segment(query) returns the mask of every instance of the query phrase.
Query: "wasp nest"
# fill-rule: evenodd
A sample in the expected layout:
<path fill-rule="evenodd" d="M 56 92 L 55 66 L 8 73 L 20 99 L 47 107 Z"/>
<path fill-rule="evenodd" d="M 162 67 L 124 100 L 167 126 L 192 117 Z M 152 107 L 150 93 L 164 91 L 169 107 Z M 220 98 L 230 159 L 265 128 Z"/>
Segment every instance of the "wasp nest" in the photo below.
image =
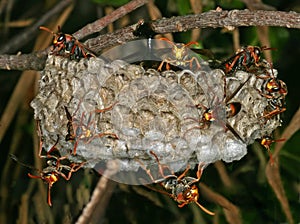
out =
<path fill-rule="evenodd" d="M 175 72 L 171 70 L 162 72 L 152 69 L 145 69 L 139 65 L 134 65 L 118 60 L 108 63 L 99 58 L 82 59 L 78 62 L 61 57 L 49 55 L 39 83 L 39 93 L 31 104 L 35 112 L 35 119 L 39 120 L 43 142 L 44 150 L 49 150 L 59 138 L 57 147 L 62 155 L 68 155 L 70 160 L 76 162 L 87 161 L 86 167 L 96 167 L 100 173 L 103 168 L 101 164 L 114 159 L 119 160 L 119 171 L 137 173 L 141 164 L 148 166 L 156 163 L 153 157 L 149 153 L 150 149 L 158 156 L 162 164 L 168 164 L 174 172 L 184 170 L 189 163 L 192 167 L 197 163 L 202 162 L 208 164 L 220 160 L 227 162 L 241 159 L 247 152 L 247 146 L 255 140 L 271 134 L 275 128 L 281 124 L 279 114 L 271 117 L 263 117 L 270 106 L 269 100 L 263 93 L 266 81 L 263 77 L 266 71 L 259 71 L 255 74 L 239 71 L 232 76 L 227 76 L 220 70 L 205 71 L 201 70 L 195 72 L 184 70 Z M 205 123 L 202 116 L 209 108 L 214 112 L 214 121 Z M 240 105 L 240 111 L 232 117 L 229 110 L 229 105 Z M 132 181 L 116 176 L 116 180 L 128 183 Z M 276 75 L 277 70 L 268 68 L 269 72 Z M 72 141 L 67 137 L 73 134 Z M 72 155 L 76 146 L 76 155 Z"/>

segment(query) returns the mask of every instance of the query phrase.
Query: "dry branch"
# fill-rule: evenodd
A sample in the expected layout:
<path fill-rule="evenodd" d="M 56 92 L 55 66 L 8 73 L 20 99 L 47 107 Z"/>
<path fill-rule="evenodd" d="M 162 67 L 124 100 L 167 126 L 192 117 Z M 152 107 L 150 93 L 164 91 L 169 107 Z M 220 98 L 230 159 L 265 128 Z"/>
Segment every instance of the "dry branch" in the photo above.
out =
<path fill-rule="evenodd" d="M 85 207 L 81 215 L 78 219 L 76 223 L 79 224 L 92 223 L 96 223 L 97 221 L 94 216 L 98 217 L 97 216 L 95 212 L 96 210 L 101 213 L 101 211 L 105 210 L 106 206 L 102 206 L 104 202 L 104 200 L 109 200 L 110 195 L 112 194 L 107 194 L 108 188 L 108 187 L 112 187 L 112 182 L 109 178 L 113 176 L 114 174 L 118 172 L 119 168 L 119 165 L 117 161 L 112 160 L 107 163 L 107 168 L 98 183 L 94 191 L 90 201 Z M 109 197 L 108 198 L 105 196 L 109 195 Z M 102 203 L 99 202 L 102 201 Z"/>
<path fill-rule="evenodd" d="M 177 32 L 181 32 L 193 29 L 212 27 L 210 28 L 226 27 L 230 26 L 234 27 L 247 26 L 271 26 L 293 28 L 300 29 L 300 13 L 293 12 L 271 11 L 265 11 L 261 10 L 257 11 L 242 10 L 220 11 L 211 10 L 211 11 L 200 14 L 159 19 L 151 22 L 151 26 L 154 32 L 158 34 Z M 105 48 L 124 43 L 138 38 L 140 37 L 134 35 L 133 32 L 138 24 L 136 24 L 120 29 L 112 33 L 105 34 L 89 40 L 85 42 L 85 45 L 98 54 Z M 8 69 L 25 70 L 30 69 L 39 70 L 44 67 L 45 61 L 38 58 L 36 53 L 32 53 L 16 58 L 17 56 L 4 55 L 0 56 L 0 69 Z M 33 62 L 30 66 L 25 63 L 29 61 Z M 37 55 L 44 55 L 46 52 L 41 52 Z"/>
<path fill-rule="evenodd" d="M 36 51 L 38 52 L 34 52 L 31 54 L 11 55 L 0 55 L 0 67 L 1 69 L 10 70 L 43 70 L 47 57 L 47 51 Z"/>
<path fill-rule="evenodd" d="M 294 223 L 294 221 L 291 212 L 290 207 L 284 188 L 281 178 L 280 172 L 279 167 L 280 169 L 278 157 L 279 153 L 286 141 L 287 141 L 300 129 L 300 107 L 297 112 L 294 115 L 288 126 L 286 127 L 284 132 L 281 137 L 282 138 L 286 139 L 287 140 L 284 142 L 278 142 L 276 145 L 274 154 L 274 158 L 276 162 L 275 167 L 274 165 L 272 166 L 270 162 L 268 164 L 265 171 L 266 175 L 268 181 L 279 201 L 289 223 Z"/>
<path fill-rule="evenodd" d="M 272 26 L 292 28 L 300 28 L 300 13 L 292 12 L 270 11 L 265 11 L 234 10 L 230 11 L 211 11 L 200 14 L 165 18 L 154 21 L 151 22 L 151 27 L 155 33 L 160 34 L 175 32 L 182 32 L 193 29 L 204 28 L 232 27 L 251 26 Z M 127 41 L 137 39 L 132 32 L 135 28 L 135 25 L 123 28 L 113 33 L 102 35 L 84 42 L 88 47 L 99 53 L 104 48 L 127 42 Z"/>
<path fill-rule="evenodd" d="M 100 31 L 107 26 L 120 18 L 126 15 L 137 8 L 147 3 L 149 1 L 147 0 L 133 0 L 126 4 L 113 11 L 113 12 L 106 16 L 92 23 L 88 24 L 81 29 L 74 33 L 73 36 L 77 39 L 81 39 L 87 36 Z"/>

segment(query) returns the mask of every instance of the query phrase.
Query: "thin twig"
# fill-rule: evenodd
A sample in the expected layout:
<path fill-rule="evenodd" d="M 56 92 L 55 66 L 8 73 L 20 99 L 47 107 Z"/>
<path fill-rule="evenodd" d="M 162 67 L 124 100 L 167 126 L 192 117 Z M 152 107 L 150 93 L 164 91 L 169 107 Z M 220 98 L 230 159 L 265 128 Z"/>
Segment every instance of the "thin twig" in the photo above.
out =
<path fill-rule="evenodd" d="M 194 14 L 198 14 L 202 13 L 203 8 L 202 1 L 196 0 L 190 0 L 190 4 L 193 12 Z M 191 38 L 190 42 L 191 41 L 198 41 L 200 37 L 201 33 L 201 29 L 195 29 L 193 31 L 192 29 Z"/>
<path fill-rule="evenodd" d="M 273 155 L 274 158 L 277 157 L 284 144 L 300 129 L 300 106 L 297 111 L 294 115 L 289 124 L 285 129 L 280 138 L 283 139 L 285 139 L 285 141 L 283 141 L 276 143 L 275 149 Z"/>
<path fill-rule="evenodd" d="M 142 196 L 153 203 L 154 205 L 159 207 L 162 208 L 164 207 L 163 203 L 161 202 L 157 196 L 157 194 L 155 195 L 150 191 L 143 188 L 145 187 L 137 186 L 132 186 L 132 188 L 135 192 L 136 193 Z"/>
<path fill-rule="evenodd" d="M 267 164 L 266 169 L 265 171 L 268 182 L 274 191 L 275 194 L 282 207 L 282 209 L 287 219 L 288 223 L 293 224 L 294 222 L 291 212 L 288 200 L 282 183 L 279 167 L 278 159 L 276 157 L 275 162 L 277 162 L 273 165 L 270 165 L 270 163 Z"/>
<path fill-rule="evenodd" d="M 289 140 L 300 128 L 300 107 L 293 117 L 291 121 L 283 133 L 281 137 L 282 138 L 287 139 L 283 142 L 279 142 L 276 144 L 274 152 L 273 157 L 275 161 L 275 164 L 273 165 L 269 162 L 266 167 L 265 173 L 268 181 L 280 203 L 284 212 L 289 223 L 294 223 L 294 221 L 291 212 L 288 200 L 283 186 L 280 174 L 279 165 L 278 155 L 283 146 L 288 139 Z"/>
<path fill-rule="evenodd" d="M 37 33 L 38 29 L 38 27 L 44 24 L 45 23 L 54 16 L 63 11 L 66 7 L 72 3 L 72 0 L 64 0 L 62 1 L 61 1 L 45 14 L 33 25 L 26 29 L 20 34 L 12 38 L 11 39 L 11 40 L 0 47 L 0 54 L 8 53 L 10 52 L 14 52 L 19 49 L 26 44 L 32 39 L 35 37 L 34 33 Z"/>
<path fill-rule="evenodd" d="M 88 24 L 81 29 L 72 34 L 77 39 L 81 39 L 87 36 L 100 31 L 108 25 L 119 19 L 124 16 L 138 8 L 142 6 L 148 2 L 148 0 L 133 0 L 126 4 L 113 11 L 113 12 L 92 23 Z"/>
<path fill-rule="evenodd" d="M 233 224 L 238 224 L 242 223 L 242 220 L 239 208 L 223 196 L 215 192 L 209 188 L 209 187 L 202 183 L 199 183 L 201 194 L 203 195 L 209 200 L 218 204 L 222 207 L 223 207 L 224 212 L 227 222 Z"/>
<path fill-rule="evenodd" d="M 105 196 L 109 182 L 110 182 L 109 178 L 115 174 L 119 169 L 119 165 L 118 161 L 114 160 L 112 160 L 107 162 L 107 169 L 105 170 L 103 175 L 99 181 L 94 191 L 90 201 L 85 207 L 81 215 L 78 219 L 76 223 L 81 224 L 90 223 L 91 219 L 92 219 L 92 215 L 100 200 Z"/>
<path fill-rule="evenodd" d="M 222 180 L 222 183 L 228 188 L 232 188 L 233 184 L 233 183 L 229 176 L 225 166 L 223 162 L 222 161 L 218 161 L 214 163 L 214 165 L 218 172 L 221 180 Z"/>

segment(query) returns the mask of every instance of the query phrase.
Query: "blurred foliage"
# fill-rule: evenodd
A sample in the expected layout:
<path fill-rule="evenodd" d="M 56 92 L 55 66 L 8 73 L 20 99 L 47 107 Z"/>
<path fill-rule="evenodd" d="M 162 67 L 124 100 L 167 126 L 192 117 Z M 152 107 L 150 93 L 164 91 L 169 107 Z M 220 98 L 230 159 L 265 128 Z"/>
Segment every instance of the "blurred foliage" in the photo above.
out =
<path fill-rule="evenodd" d="M 177 6 L 176 8 L 177 10 L 179 15 L 184 15 L 191 14 L 192 12 L 191 6 L 190 5 L 187 1 L 183 0 L 177 0 L 175 4 Z"/>
<path fill-rule="evenodd" d="M 34 150 L 34 145 L 31 134 L 35 135 L 32 109 L 28 108 L 28 104 L 33 97 L 34 85 L 28 92 L 24 92 L 24 100 L 3 139 L 0 146 L 1 178 L 0 223 L 73 223 L 77 219 L 93 190 L 99 177 L 91 171 L 81 170 L 74 175 L 70 181 L 61 180 L 52 187 L 53 208 L 49 208 L 46 202 L 46 186 L 40 180 L 28 178 L 27 173 L 33 171 L 14 162 L 8 157 L 9 153 L 15 154 L 19 160 L 36 167 L 41 162 Z M 256 143 L 249 147 L 247 156 L 230 164 L 224 164 L 232 185 L 226 187 L 221 179 L 222 175 L 217 170 L 214 165 L 210 165 L 205 171 L 201 180 L 215 192 L 225 197 L 240 209 L 242 219 L 242 223 L 288 223 L 280 204 L 266 179 L 264 171 L 266 163 L 269 159 L 266 150 Z M 227 223 L 224 211 L 221 207 L 208 201 L 205 195 L 201 195 L 199 201 L 207 208 L 216 212 L 216 217 L 211 217 L 205 214 L 193 203 L 180 209 L 174 201 L 166 196 L 141 187 L 117 185 L 108 205 L 100 223 Z M 279 78 L 286 82 L 289 92 L 287 99 L 287 110 L 283 115 L 284 125 L 279 128 L 277 133 L 282 133 L 296 111 L 299 107 L 299 60 L 300 52 L 299 43 L 300 31 L 285 28 L 269 27 L 269 33 L 270 47 L 277 48 L 272 53 L 274 67 L 279 70 Z M 300 131 L 287 141 L 279 155 L 281 176 L 290 207 L 295 223 L 300 223 Z M 3 44 L 14 36 L 20 34 L 25 27 L 20 26 L 16 27 L 11 26 L 9 22 L 21 22 L 29 18 L 36 20 L 52 6 L 60 2 L 55 0 L 37 1 L 6 0 L 1 2 L 0 7 L 1 22 L 0 33 L 0 39 Z M 128 2 L 128 0 L 111 1 L 103 0 L 93 0 L 91 1 L 74 1 L 74 8 L 62 29 L 66 32 L 71 33 L 104 15 L 106 5 L 116 7 Z M 212 49 L 218 59 L 226 58 L 234 52 L 234 39 L 231 31 L 210 29 L 202 29 L 198 40 L 204 48 Z M 2 114 L 13 91 L 17 81 L 21 73 L 16 71 L 0 71 L 0 89 L 1 97 L 0 110 Z M 182 0 L 158 1 L 154 2 L 164 17 L 189 14 L 193 13 L 190 1 Z M 211 10 L 219 6 L 225 9 L 245 9 L 244 1 L 234 0 L 218 1 L 200 0 L 203 11 Z M 256 27 L 242 27 L 238 30 L 240 45 L 260 45 Z M 299 1 L 270 0 L 263 2 L 284 11 L 299 10 L 300 6 Z M 115 22 L 114 29 L 120 28 L 122 24 L 131 24 L 136 22 L 141 18 L 149 19 L 147 8 L 143 7 L 137 10 L 122 22 Z M 175 42 L 190 42 L 192 31 L 184 33 L 177 33 L 173 35 Z M 30 52 L 35 41 L 30 41 L 24 48 L 19 50 L 23 52 Z M 141 189 L 149 194 L 140 193 Z"/>
<path fill-rule="evenodd" d="M 94 0 L 92 1 L 102 6 L 109 6 L 118 7 L 123 5 L 129 2 L 129 0 L 113 0 L 115 1 L 107 0 Z"/>

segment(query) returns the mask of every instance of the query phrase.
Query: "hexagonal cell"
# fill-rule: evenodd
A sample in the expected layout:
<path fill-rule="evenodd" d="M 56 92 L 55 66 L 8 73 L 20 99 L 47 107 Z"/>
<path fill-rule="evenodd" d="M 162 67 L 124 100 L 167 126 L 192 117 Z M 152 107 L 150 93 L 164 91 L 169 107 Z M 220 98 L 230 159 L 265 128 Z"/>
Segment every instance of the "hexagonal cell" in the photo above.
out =
<path fill-rule="evenodd" d="M 174 71 L 170 70 L 159 72 L 154 69 L 145 69 L 139 65 L 132 65 L 120 60 L 113 61 L 109 63 L 99 58 L 83 59 L 77 62 L 64 58 L 50 55 L 43 70 L 38 94 L 31 104 L 35 112 L 35 119 L 39 119 L 43 137 L 43 147 L 48 151 L 56 141 L 59 134 L 59 142 L 57 147 L 62 155 L 68 156 L 71 161 L 78 162 L 87 161 L 86 167 L 94 168 L 101 173 L 105 170 L 106 162 L 110 160 L 119 160 L 119 172 L 111 179 L 128 184 L 144 184 L 148 176 L 140 166 L 155 170 L 157 166 L 155 159 L 149 152 L 153 151 L 158 157 L 161 163 L 168 165 L 173 172 L 183 171 L 189 165 L 193 167 L 200 162 L 207 164 L 220 160 L 227 162 L 241 159 L 247 152 L 247 145 L 271 132 L 282 123 L 278 114 L 269 118 L 263 117 L 270 100 L 259 91 L 266 81 L 255 74 L 239 71 L 233 76 L 228 77 L 220 70 L 200 70 L 193 72 L 189 70 Z M 213 110 L 214 121 L 204 123 L 203 116 L 208 109 Z M 228 108 L 231 104 L 238 105 L 240 110 L 232 116 L 228 116 Z M 66 138 L 68 134 L 73 134 L 74 140 Z M 76 156 L 72 153 L 76 144 Z"/>

